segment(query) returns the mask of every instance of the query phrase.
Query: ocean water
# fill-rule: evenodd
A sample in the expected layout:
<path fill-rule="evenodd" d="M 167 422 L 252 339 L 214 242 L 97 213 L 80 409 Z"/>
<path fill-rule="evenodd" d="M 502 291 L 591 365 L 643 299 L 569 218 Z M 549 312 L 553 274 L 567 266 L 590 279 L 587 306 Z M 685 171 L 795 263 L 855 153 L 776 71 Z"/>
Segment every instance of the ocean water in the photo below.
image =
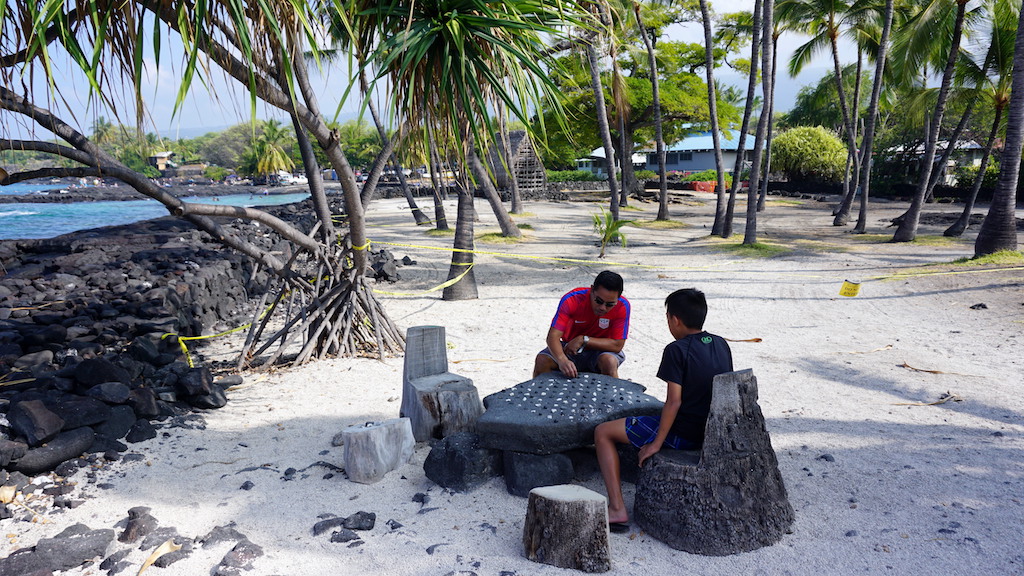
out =
<path fill-rule="evenodd" d="M 157 201 L 149 199 L 138 200 L 89 202 L 79 203 L 20 203 L 0 204 L 0 239 L 35 239 L 50 238 L 76 231 L 106 226 L 127 224 L 168 215 L 167 209 Z M 289 193 L 285 194 L 238 194 L 202 198 L 183 198 L 181 200 L 237 206 L 262 206 L 286 204 L 300 201 L 309 197 L 309 193 Z M 18 184 L 0 188 L 6 195 L 13 186 L 26 186 Z M 24 190 L 14 193 L 24 194 L 42 190 L 35 186 L 36 190 Z"/>

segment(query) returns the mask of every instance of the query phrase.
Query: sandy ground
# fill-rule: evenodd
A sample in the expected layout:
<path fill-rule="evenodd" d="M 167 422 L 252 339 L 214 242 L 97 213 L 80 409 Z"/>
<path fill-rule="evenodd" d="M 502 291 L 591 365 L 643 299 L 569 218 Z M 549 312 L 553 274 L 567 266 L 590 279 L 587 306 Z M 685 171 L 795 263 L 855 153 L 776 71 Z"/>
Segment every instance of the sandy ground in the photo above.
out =
<path fill-rule="evenodd" d="M 402 281 L 380 287 L 382 300 L 400 328 L 437 323 L 446 327 L 450 370 L 473 379 L 482 397 L 527 379 L 561 293 L 589 283 L 602 268 L 621 272 L 634 310 L 621 377 L 645 384 L 651 394 L 664 399 L 664 385 L 654 377 L 661 350 L 668 340 L 662 300 L 673 289 L 692 286 L 706 291 L 711 309 L 706 328 L 732 340 L 736 368 L 752 368 L 759 381 L 760 401 L 796 518 L 792 531 L 774 546 L 722 558 L 681 553 L 638 531 L 611 537 L 613 574 L 1024 574 L 1024 403 L 1020 393 L 1024 372 L 1024 270 L 983 271 L 947 264 L 973 253 L 974 227 L 962 241 L 889 245 L 887 221 L 904 206 L 881 204 L 873 210 L 867 238 L 831 226 L 828 204 L 774 199 L 759 217 L 760 240 L 791 249 L 772 258 L 751 258 L 727 250 L 727 241 L 708 238 L 713 206 L 691 200 L 672 206 L 672 217 L 689 225 L 669 230 L 627 227 L 628 247 L 612 246 L 600 263 L 590 222 L 599 205 L 584 203 L 526 203 L 527 241 L 512 245 L 477 244 L 479 250 L 520 255 L 520 259 L 484 254 L 477 257 L 478 300 L 445 303 L 432 288 L 445 280 L 449 254 L 420 247 L 391 246 L 398 257 L 409 255 L 417 264 L 401 268 Z M 343 465 L 343 447 L 332 447 L 332 438 L 346 426 L 398 417 L 403 358 L 341 359 L 262 375 L 248 374 L 225 408 L 203 414 L 206 429 L 162 428 L 157 439 L 130 447 L 145 456 L 140 462 L 118 462 L 98 471 L 95 484 L 79 478 L 79 508 L 44 512 L 34 523 L 3 521 L 2 556 L 80 521 L 92 528 L 120 528 L 129 508 L 148 505 L 159 522 L 193 538 L 230 523 L 265 551 L 248 574 L 548 575 L 570 572 L 525 559 L 521 539 L 527 499 L 509 495 L 500 477 L 469 493 L 450 493 L 429 481 L 421 468 L 430 446 L 420 443 L 411 461 L 372 486 L 354 483 L 317 462 Z M 444 248 L 451 238 L 433 238 L 414 225 L 401 201 L 380 201 L 368 215 L 373 241 Z M 329 533 L 314 537 L 311 527 L 326 514 L 344 517 L 359 511 L 375 512 L 378 521 L 358 545 L 330 542 Z M 190 557 L 147 574 L 209 575 L 231 544 L 196 548 Z M 651 221 L 657 206 L 642 204 L 622 217 Z M 150 552 L 134 548 L 127 559 L 134 575 Z M 856 298 L 838 296 L 843 280 L 863 283 Z M 495 229 L 482 201 L 477 232 Z M 223 343 L 206 350 L 207 360 L 228 359 Z M 921 236 L 941 235 L 942 225 L 921 225 Z M 599 475 L 580 483 L 603 494 Z M 959 206 L 928 206 L 928 212 L 955 213 Z M 69 574 L 103 574 L 95 565 Z M 632 486 L 626 485 L 627 504 L 632 505 Z M 429 496 L 425 504 L 413 500 L 417 493 Z"/>

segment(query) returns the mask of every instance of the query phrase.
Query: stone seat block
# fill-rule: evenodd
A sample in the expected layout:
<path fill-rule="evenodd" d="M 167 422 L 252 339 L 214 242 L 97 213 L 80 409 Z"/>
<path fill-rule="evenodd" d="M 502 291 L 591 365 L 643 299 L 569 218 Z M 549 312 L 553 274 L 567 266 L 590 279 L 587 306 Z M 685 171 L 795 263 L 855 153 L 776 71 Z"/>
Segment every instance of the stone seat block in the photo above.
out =
<path fill-rule="evenodd" d="M 342 431 L 344 447 L 344 466 L 350 480 L 361 483 L 368 484 L 381 480 L 387 472 L 391 471 L 408 462 L 412 456 L 415 444 L 409 418 L 397 418 L 378 423 L 370 423 L 366 425 L 349 427 Z"/>

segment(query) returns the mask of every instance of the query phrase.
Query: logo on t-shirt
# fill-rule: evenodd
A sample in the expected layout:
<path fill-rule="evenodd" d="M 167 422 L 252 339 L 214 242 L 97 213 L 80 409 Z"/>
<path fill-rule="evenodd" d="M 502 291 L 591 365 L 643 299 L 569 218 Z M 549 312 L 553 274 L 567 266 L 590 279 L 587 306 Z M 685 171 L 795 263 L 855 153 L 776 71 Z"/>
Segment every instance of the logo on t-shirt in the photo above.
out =
<path fill-rule="evenodd" d="M 610 325 L 610 320 L 607 318 L 600 318 L 599 321 L 599 327 L 602 329 L 607 329 Z"/>
<path fill-rule="evenodd" d="M 701 338 L 702 343 L 706 344 L 710 344 L 713 340 L 711 336 L 705 336 Z"/>

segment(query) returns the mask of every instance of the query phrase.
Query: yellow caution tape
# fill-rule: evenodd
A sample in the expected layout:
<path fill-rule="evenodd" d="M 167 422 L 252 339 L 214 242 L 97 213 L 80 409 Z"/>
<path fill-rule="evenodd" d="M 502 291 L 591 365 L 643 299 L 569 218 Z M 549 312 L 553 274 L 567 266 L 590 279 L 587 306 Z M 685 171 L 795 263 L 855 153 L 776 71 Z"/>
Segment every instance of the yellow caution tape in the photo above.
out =
<path fill-rule="evenodd" d="M 458 276 L 434 287 L 424 291 L 417 293 L 391 292 L 378 290 L 374 289 L 373 291 L 380 294 L 396 296 L 417 296 L 427 294 L 442 289 L 446 288 L 455 284 L 468 274 L 474 265 L 474 263 L 453 263 L 453 265 L 462 265 L 467 266 L 466 270 Z"/>

